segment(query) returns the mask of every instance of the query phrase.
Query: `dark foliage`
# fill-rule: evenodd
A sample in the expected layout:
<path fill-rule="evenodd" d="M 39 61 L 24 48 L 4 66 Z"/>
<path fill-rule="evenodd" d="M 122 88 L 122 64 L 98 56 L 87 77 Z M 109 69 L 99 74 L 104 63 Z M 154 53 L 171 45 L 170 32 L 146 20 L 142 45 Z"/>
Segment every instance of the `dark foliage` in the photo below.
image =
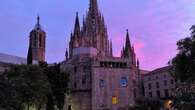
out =
<path fill-rule="evenodd" d="M 9 110 L 21 110 L 25 109 L 25 107 L 33 106 L 37 108 L 38 110 L 45 106 L 46 104 L 46 109 L 49 110 L 53 110 L 56 104 L 59 109 L 63 109 L 65 94 L 67 90 L 68 82 L 68 75 L 65 73 L 60 71 L 60 65 L 49 66 L 45 63 L 40 63 L 40 67 L 39 65 L 12 65 L 8 71 L 4 72 L 4 73 L 0 78 L 0 109 L 3 108 Z"/>
<path fill-rule="evenodd" d="M 183 82 L 193 82 L 195 79 L 195 73 L 194 75 L 195 71 L 195 25 L 193 26 L 192 26 L 190 30 L 191 30 L 191 36 L 181 40 L 177 42 L 178 50 L 179 51 L 175 58 L 174 57 L 170 63 L 171 66 L 172 64 L 173 70 L 172 75 L 177 79 L 178 79 Z"/>

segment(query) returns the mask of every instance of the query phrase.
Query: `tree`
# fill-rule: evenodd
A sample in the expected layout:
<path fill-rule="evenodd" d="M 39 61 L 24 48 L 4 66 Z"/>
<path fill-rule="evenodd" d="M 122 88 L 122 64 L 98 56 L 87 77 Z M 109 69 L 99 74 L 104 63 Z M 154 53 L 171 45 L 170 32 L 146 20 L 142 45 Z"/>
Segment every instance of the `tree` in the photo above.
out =
<path fill-rule="evenodd" d="M 176 54 L 176 58 L 175 56 L 170 63 L 171 66 L 172 64 L 173 70 L 172 75 L 177 79 L 178 79 L 183 82 L 191 82 L 195 81 L 195 73 L 194 75 L 195 71 L 195 25 L 194 25 L 190 28 L 191 32 L 191 36 L 180 40 L 177 42 L 178 50 L 179 51 L 177 55 Z"/>
<path fill-rule="evenodd" d="M 177 55 L 170 62 L 171 67 L 172 65 L 172 70 L 171 74 L 178 80 L 180 81 L 179 86 L 178 85 L 175 94 L 174 104 L 173 105 L 174 107 L 179 109 L 180 110 L 194 110 L 195 101 L 194 99 L 195 95 L 195 91 L 191 89 L 193 88 L 192 84 L 194 83 L 195 79 L 195 40 L 195 25 L 193 25 L 190 29 L 191 33 L 190 37 L 185 38 L 180 40 L 177 42 L 178 50 L 179 51 Z"/>
<path fill-rule="evenodd" d="M 54 110 L 54 105 L 55 105 L 61 110 L 62 110 L 65 102 L 65 95 L 67 91 L 69 78 L 68 74 L 60 70 L 60 64 L 56 64 L 49 67 L 47 63 L 41 63 L 41 61 L 39 65 L 12 65 L 9 70 L 4 72 L 4 74 L 0 76 L 0 109 L 3 108 L 9 110 L 19 110 L 28 109 L 32 106 L 39 110 L 44 107 L 45 108 L 46 106 L 46 110 Z"/>
<path fill-rule="evenodd" d="M 65 95 L 68 91 L 69 74 L 65 72 L 62 72 L 60 68 L 60 64 L 54 64 L 53 66 L 49 66 L 46 64 L 42 63 L 40 64 L 43 69 L 44 69 L 46 74 L 47 74 L 49 81 L 51 85 L 52 95 L 50 95 L 49 99 L 50 99 L 49 103 L 53 103 L 54 100 L 55 104 L 56 106 L 57 104 L 58 109 L 61 110 L 63 109 L 65 101 Z M 52 97 L 51 96 L 53 97 L 55 98 L 50 98 Z"/>
<path fill-rule="evenodd" d="M 48 95 L 51 90 L 50 89 L 50 84 L 47 78 L 47 77 L 41 68 L 37 65 L 12 65 L 9 70 L 4 73 L 2 77 L 1 75 L 1 80 L 0 85 L 1 85 L 6 88 L 5 89 L 4 91 L 1 90 L 4 94 L 5 97 L 9 97 L 5 99 L 2 98 L 4 97 L 0 97 L 3 102 L 7 103 L 7 105 L 5 104 L 0 105 L 1 107 L 6 108 L 9 110 L 20 110 L 24 108 L 25 107 L 29 108 L 32 105 L 38 109 L 39 109 L 46 104 L 47 100 L 47 93 Z M 10 91 L 7 93 L 5 92 Z"/>

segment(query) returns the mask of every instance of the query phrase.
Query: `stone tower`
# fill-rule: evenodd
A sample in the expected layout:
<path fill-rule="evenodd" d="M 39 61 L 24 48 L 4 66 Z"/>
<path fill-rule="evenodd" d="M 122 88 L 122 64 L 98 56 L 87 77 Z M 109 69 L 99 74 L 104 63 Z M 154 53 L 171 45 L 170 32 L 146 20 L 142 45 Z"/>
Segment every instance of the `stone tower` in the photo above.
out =
<path fill-rule="evenodd" d="M 44 62 L 45 60 L 45 48 L 46 34 L 42 28 L 40 24 L 40 18 L 41 17 L 37 16 L 37 22 L 34 28 L 30 33 L 29 40 L 29 46 L 27 58 L 27 63 L 30 64 L 38 63 L 39 61 Z"/>

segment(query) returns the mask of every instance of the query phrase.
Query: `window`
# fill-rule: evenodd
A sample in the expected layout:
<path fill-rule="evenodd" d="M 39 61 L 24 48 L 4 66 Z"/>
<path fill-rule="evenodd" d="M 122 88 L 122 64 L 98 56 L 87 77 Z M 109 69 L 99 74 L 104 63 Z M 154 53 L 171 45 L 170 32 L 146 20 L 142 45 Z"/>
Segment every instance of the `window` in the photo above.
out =
<path fill-rule="evenodd" d="M 127 67 L 127 63 L 124 63 L 124 67 Z"/>
<path fill-rule="evenodd" d="M 43 35 L 39 34 L 39 47 L 42 47 L 42 36 Z"/>
<path fill-rule="evenodd" d="M 100 62 L 100 67 L 104 67 L 104 63 L 102 62 Z"/>
<path fill-rule="evenodd" d="M 167 80 L 164 80 L 164 85 L 167 86 Z"/>
<path fill-rule="evenodd" d="M 99 85 L 101 87 L 105 87 L 105 80 L 101 79 L 100 78 Z"/>
<path fill-rule="evenodd" d="M 112 96 L 112 104 L 115 105 L 118 103 L 118 98 L 116 96 Z"/>
<path fill-rule="evenodd" d="M 91 70 L 90 66 L 83 66 L 83 72 L 85 73 L 90 71 Z"/>
<path fill-rule="evenodd" d="M 156 82 L 156 88 L 159 88 L 159 82 Z"/>
<path fill-rule="evenodd" d="M 122 87 L 126 87 L 128 83 L 127 77 L 122 77 L 120 83 Z"/>
<path fill-rule="evenodd" d="M 149 90 L 153 87 L 151 87 L 151 83 L 148 84 L 148 88 Z"/>
<path fill-rule="evenodd" d="M 174 80 L 172 78 L 171 80 L 171 84 L 174 84 Z"/>
<path fill-rule="evenodd" d="M 103 67 L 108 67 L 108 63 L 106 62 L 105 61 L 103 65 L 105 66 Z"/>
<path fill-rule="evenodd" d="M 82 77 L 82 84 L 86 84 L 86 81 L 87 77 L 88 76 L 84 75 Z"/>
<path fill-rule="evenodd" d="M 77 72 L 77 67 L 74 67 L 74 72 Z"/>
<path fill-rule="evenodd" d="M 74 87 L 77 88 L 77 84 L 78 83 L 74 82 Z"/>
<path fill-rule="evenodd" d="M 112 62 L 112 67 L 115 68 L 116 68 L 116 63 L 114 62 Z"/>
<path fill-rule="evenodd" d="M 149 97 L 152 97 L 152 92 L 149 92 Z"/>
<path fill-rule="evenodd" d="M 164 91 L 165 97 L 169 97 L 169 93 L 168 89 L 165 89 Z"/>
<path fill-rule="evenodd" d="M 110 62 L 108 63 L 109 67 L 112 67 L 112 63 Z"/>
<path fill-rule="evenodd" d="M 134 89 L 133 93 L 134 91 L 134 97 L 136 98 L 137 93 L 136 95 L 136 89 Z"/>
<path fill-rule="evenodd" d="M 156 91 L 156 94 L 159 99 L 160 97 L 160 91 Z"/>
<path fill-rule="evenodd" d="M 119 63 L 120 67 L 121 69 L 122 67 L 122 63 Z"/>

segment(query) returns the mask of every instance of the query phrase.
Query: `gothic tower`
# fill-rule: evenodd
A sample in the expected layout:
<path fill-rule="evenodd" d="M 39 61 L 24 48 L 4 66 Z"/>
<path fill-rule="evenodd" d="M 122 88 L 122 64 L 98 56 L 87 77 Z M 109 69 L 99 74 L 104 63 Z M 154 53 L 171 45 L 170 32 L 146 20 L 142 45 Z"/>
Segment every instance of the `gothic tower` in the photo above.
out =
<path fill-rule="evenodd" d="M 27 63 L 29 64 L 38 63 L 39 61 L 44 62 L 45 60 L 45 46 L 46 34 L 42 28 L 40 24 L 40 18 L 41 17 L 37 16 L 37 22 L 34 28 L 30 33 L 29 40 L 29 46 L 27 58 Z"/>
<path fill-rule="evenodd" d="M 105 24 L 103 15 L 100 12 L 98 8 L 98 5 L 97 0 L 90 0 L 89 9 L 87 13 L 86 17 L 83 18 L 83 23 L 81 28 L 80 26 L 78 14 L 78 13 L 76 14 L 75 25 L 73 33 L 71 35 L 71 39 L 69 44 L 69 48 L 70 56 L 71 58 L 73 55 L 73 50 L 76 48 L 83 47 L 88 48 L 86 47 L 91 47 L 97 49 L 97 52 L 98 56 L 103 56 L 112 57 L 112 54 L 110 50 L 113 47 L 110 47 L 110 42 L 108 41 L 108 37 L 106 25 Z"/>
<path fill-rule="evenodd" d="M 134 65 L 136 65 L 136 55 L 134 49 L 134 48 L 131 44 L 128 30 L 127 28 L 126 37 L 125 48 L 124 46 L 121 53 L 121 57 L 124 58 L 129 59 L 130 63 Z"/>

